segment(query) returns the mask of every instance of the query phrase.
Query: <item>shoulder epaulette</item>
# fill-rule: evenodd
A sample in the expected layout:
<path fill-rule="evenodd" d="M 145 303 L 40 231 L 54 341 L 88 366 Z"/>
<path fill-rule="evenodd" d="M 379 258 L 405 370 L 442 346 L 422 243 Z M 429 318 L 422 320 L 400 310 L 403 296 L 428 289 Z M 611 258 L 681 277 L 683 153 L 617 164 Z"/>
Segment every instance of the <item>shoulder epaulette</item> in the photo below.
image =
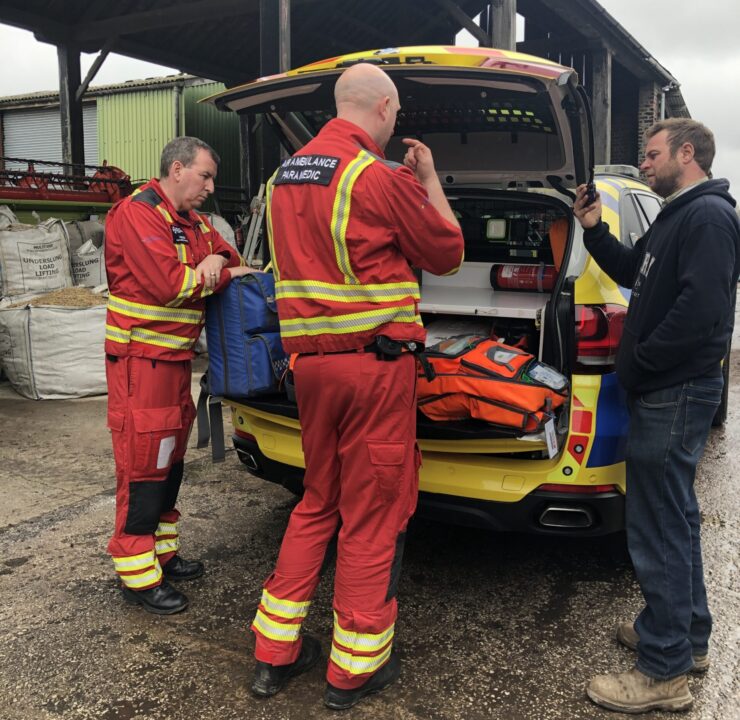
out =
<path fill-rule="evenodd" d="M 376 154 L 369 151 L 370 150 L 365 150 L 366 153 L 374 158 L 376 161 L 381 163 L 386 166 L 393 171 L 397 170 L 398 168 L 403 167 L 403 164 L 385 159 L 381 157 Z"/>
<path fill-rule="evenodd" d="M 153 207 L 160 205 L 163 201 L 162 199 L 152 187 L 141 190 L 135 191 L 132 197 L 132 202 L 143 202 Z"/>

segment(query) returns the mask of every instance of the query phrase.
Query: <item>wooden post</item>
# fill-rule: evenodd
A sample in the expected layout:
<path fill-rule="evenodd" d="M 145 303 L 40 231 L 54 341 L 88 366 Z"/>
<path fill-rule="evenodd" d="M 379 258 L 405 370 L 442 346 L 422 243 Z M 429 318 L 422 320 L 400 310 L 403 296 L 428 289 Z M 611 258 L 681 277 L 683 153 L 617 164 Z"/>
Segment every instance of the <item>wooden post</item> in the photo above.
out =
<path fill-rule="evenodd" d="M 84 138 L 82 104 L 81 99 L 76 99 L 77 91 L 80 86 L 80 52 L 77 47 L 68 45 L 57 46 L 59 72 L 60 104 L 63 161 L 66 165 L 65 172 L 78 175 L 84 175 Z M 43 160 L 47 158 L 37 158 Z"/>
<path fill-rule="evenodd" d="M 593 70 L 592 89 L 592 115 L 594 132 L 595 164 L 608 164 L 611 159 L 611 113 L 612 91 L 612 53 L 607 49 L 599 49 L 592 53 Z"/>
<path fill-rule="evenodd" d="M 490 20 L 491 46 L 495 48 L 516 51 L 516 0 L 491 0 L 490 7 Z"/>
<path fill-rule="evenodd" d="M 290 63 L 290 0 L 260 0 L 260 76 L 276 74 L 287 70 Z M 281 161 L 281 151 L 279 142 L 266 125 L 266 120 L 257 127 L 257 141 L 259 176 L 256 186 L 267 181 Z"/>

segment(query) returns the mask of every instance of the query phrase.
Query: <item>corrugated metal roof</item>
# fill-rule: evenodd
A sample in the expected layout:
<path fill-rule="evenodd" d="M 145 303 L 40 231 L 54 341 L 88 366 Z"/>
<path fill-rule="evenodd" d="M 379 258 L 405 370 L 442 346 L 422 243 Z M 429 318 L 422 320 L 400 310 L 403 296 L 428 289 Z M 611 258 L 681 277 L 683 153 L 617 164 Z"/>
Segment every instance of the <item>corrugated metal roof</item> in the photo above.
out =
<path fill-rule="evenodd" d="M 125 81 L 121 83 L 91 86 L 83 97 L 83 102 L 102 95 L 119 93 L 142 89 L 148 89 L 209 82 L 188 74 L 181 73 L 173 75 Z M 0 107 L 7 106 L 54 104 L 59 102 L 59 91 L 38 91 L 37 92 L 0 97 Z"/>

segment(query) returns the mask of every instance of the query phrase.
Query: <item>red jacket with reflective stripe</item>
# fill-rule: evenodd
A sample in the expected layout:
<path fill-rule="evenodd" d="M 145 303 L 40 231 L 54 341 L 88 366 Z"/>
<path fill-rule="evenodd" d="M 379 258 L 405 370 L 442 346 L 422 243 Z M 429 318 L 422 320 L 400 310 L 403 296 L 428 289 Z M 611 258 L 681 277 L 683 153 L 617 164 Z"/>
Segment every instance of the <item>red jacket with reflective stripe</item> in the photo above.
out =
<path fill-rule="evenodd" d="M 203 328 L 205 299 L 212 291 L 205 289 L 203 281 L 196 283 L 194 269 L 208 254 L 220 254 L 228 259 L 227 266 L 237 266 L 242 262 L 239 253 L 225 241 L 207 220 L 193 211 L 179 214 L 167 199 L 157 180 L 153 179 L 134 194 L 118 202 L 109 212 L 106 219 L 105 260 L 110 295 L 106 321 L 105 352 L 116 356 L 133 356 L 169 360 L 191 359 L 193 355 L 192 347 Z M 228 286 L 230 274 L 224 269 L 213 292 L 218 292 Z"/>
<path fill-rule="evenodd" d="M 360 127 L 341 119 L 333 119 L 298 153 L 284 162 L 268 185 L 268 225 L 276 283 L 276 292 L 283 344 L 287 352 L 341 351 L 365 346 L 380 334 L 399 340 L 425 341 L 425 333 L 418 312 L 419 289 L 412 265 L 436 274 L 456 272 L 462 262 L 464 245 L 461 230 L 445 220 L 430 203 L 426 191 L 407 167 L 385 161 L 380 149 Z"/>

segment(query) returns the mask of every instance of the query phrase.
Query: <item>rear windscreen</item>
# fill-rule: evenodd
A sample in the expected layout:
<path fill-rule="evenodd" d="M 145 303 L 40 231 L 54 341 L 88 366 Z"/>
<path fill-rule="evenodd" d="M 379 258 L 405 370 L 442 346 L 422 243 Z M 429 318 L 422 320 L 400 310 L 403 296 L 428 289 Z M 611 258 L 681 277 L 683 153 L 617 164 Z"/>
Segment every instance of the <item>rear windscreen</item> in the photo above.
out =
<path fill-rule="evenodd" d="M 445 78 L 444 84 L 432 84 L 395 77 L 397 83 L 401 108 L 398 113 L 395 134 L 385 152 L 389 159 L 400 161 L 406 149 L 400 138 L 409 137 L 420 139 L 432 149 L 437 169 L 444 172 L 527 171 L 558 171 L 565 163 L 563 144 L 554 118 L 549 94 L 543 89 L 517 84 L 518 91 L 471 83 L 455 85 L 453 79 Z M 316 107 L 317 103 L 328 102 L 324 94 L 318 94 L 291 99 L 293 105 L 290 123 L 298 122 L 315 135 L 335 115 L 333 107 Z M 275 111 L 285 118 L 279 109 L 283 103 L 275 102 Z"/>

